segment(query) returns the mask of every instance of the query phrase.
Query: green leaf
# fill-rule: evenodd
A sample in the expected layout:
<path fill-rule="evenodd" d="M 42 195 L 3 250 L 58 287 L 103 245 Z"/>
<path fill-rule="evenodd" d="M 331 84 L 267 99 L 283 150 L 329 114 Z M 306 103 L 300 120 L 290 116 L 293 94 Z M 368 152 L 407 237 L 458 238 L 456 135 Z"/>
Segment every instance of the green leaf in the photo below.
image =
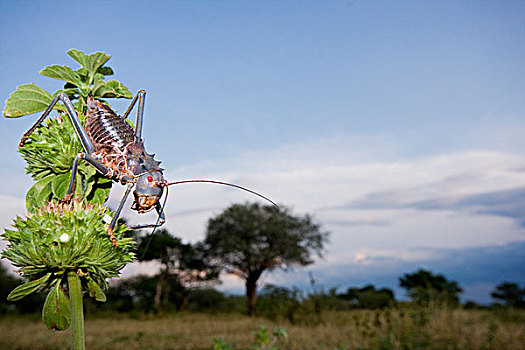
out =
<path fill-rule="evenodd" d="M 98 52 L 88 55 L 87 55 L 81 51 L 74 49 L 70 49 L 72 50 L 67 51 L 68 55 L 78 62 L 83 67 L 92 75 L 106 62 L 112 57 L 102 52 Z"/>
<path fill-rule="evenodd" d="M 74 196 L 79 198 L 83 198 L 88 197 L 92 193 L 93 187 L 96 182 L 95 176 L 87 174 L 84 170 L 95 169 L 87 164 L 81 173 L 79 170 L 76 177 L 74 192 Z"/>
<path fill-rule="evenodd" d="M 88 276 L 87 281 L 87 285 L 89 292 L 90 297 L 94 298 L 97 301 L 101 302 L 105 302 L 106 300 L 106 296 L 101 287 L 95 282 L 90 278 Z"/>
<path fill-rule="evenodd" d="M 53 96 L 55 96 L 60 93 L 66 93 L 70 99 L 71 100 L 78 98 L 76 95 L 78 95 L 78 89 L 71 84 L 67 83 L 66 83 L 64 89 L 56 91 Z"/>
<path fill-rule="evenodd" d="M 97 173 L 97 171 L 93 166 L 86 164 L 82 167 L 79 167 L 79 171 L 85 176 L 89 178 L 95 176 Z"/>
<path fill-rule="evenodd" d="M 111 75 L 115 74 L 114 73 L 112 69 L 113 68 L 107 67 L 101 67 L 96 71 L 99 73 L 105 76 Z"/>
<path fill-rule="evenodd" d="M 53 98 L 49 93 L 36 85 L 32 83 L 18 86 L 16 91 L 14 91 L 6 101 L 6 104 L 3 113 L 4 117 L 18 117 L 34 113 L 45 110 L 49 105 Z M 56 108 L 60 110 L 60 107 Z"/>
<path fill-rule="evenodd" d="M 86 199 L 93 204 L 98 204 L 103 205 L 107 199 L 109 195 L 112 185 L 112 180 L 108 178 L 104 177 L 97 177 L 97 183 L 93 186 L 94 190 L 90 193 L 88 195 Z"/>
<path fill-rule="evenodd" d="M 222 337 L 215 337 L 217 338 L 213 338 L 214 345 L 213 349 L 216 350 L 233 350 L 233 348 L 232 344 L 228 343 L 226 343 Z"/>
<path fill-rule="evenodd" d="M 26 207 L 29 212 L 34 212 L 36 208 L 37 208 L 48 202 L 50 196 L 52 192 L 52 187 L 51 183 L 55 176 L 53 175 L 48 175 L 37 182 L 29 189 L 26 195 Z"/>
<path fill-rule="evenodd" d="M 36 184 L 34 184 L 28 191 L 26 194 L 26 208 L 30 213 L 34 213 L 37 206 L 36 201 L 36 194 L 35 196 L 36 188 Z"/>
<path fill-rule="evenodd" d="M 98 98 L 132 98 L 132 93 L 121 83 L 115 80 L 111 80 L 107 82 L 100 80 L 99 79 L 93 88 L 93 97 Z"/>
<path fill-rule="evenodd" d="M 47 327 L 52 330 L 63 331 L 69 328 L 70 322 L 70 302 L 59 282 L 48 294 L 43 307 L 42 318 Z"/>
<path fill-rule="evenodd" d="M 103 74 L 97 72 L 97 73 L 94 74 L 93 83 L 96 84 L 96 82 L 104 79 L 104 75 L 101 75 Z"/>
<path fill-rule="evenodd" d="M 54 197 L 61 199 L 62 198 L 66 195 L 67 191 L 71 177 L 71 173 L 66 173 L 54 177 L 54 178 L 51 183 L 51 187 Z"/>
<path fill-rule="evenodd" d="M 88 177 L 90 178 L 86 178 L 86 179 L 83 183 L 83 197 L 88 197 L 90 193 L 91 193 L 93 189 L 93 185 L 95 184 L 96 180 L 94 177 Z"/>
<path fill-rule="evenodd" d="M 51 183 L 55 177 L 56 176 L 50 175 L 37 182 L 42 182 L 42 184 L 39 191 L 37 189 L 36 196 L 36 201 L 39 205 L 39 206 L 44 204 L 48 202 L 49 201 L 52 194 L 52 187 Z"/>
<path fill-rule="evenodd" d="M 109 188 L 100 188 L 97 186 L 96 190 L 91 193 L 87 198 L 88 202 L 92 203 L 93 204 L 98 204 L 103 205 L 107 199 L 109 195 L 110 191 L 110 185 Z"/>
<path fill-rule="evenodd" d="M 84 81 L 88 81 L 89 80 L 89 76 L 90 72 L 86 71 L 88 70 L 83 67 L 81 67 L 77 69 L 76 72 Z"/>
<path fill-rule="evenodd" d="M 39 73 L 42 75 L 57 79 L 63 80 L 76 86 L 81 87 L 85 87 L 89 83 L 82 80 L 79 75 L 70 68 L 66 66 L 53 65 L 45 68 Z"/>
<path fill-rule="evenodd" d="M 282 338 L 286 340 L 288 339 L 288 334 L 285 328 L 279 327 L 274 330 L 273 334 L 276 338 L 280 339 Z"/>
<path fill-rule="evenodd" d="M 8 295 L 7 300 L 10 301 L 15 301 L 20 299 L 38 290 L 48 281 L 52 274 L 49 273 L 44 276 L 36 280 L 31 281 L 23 284 L 17 287 Z"/>

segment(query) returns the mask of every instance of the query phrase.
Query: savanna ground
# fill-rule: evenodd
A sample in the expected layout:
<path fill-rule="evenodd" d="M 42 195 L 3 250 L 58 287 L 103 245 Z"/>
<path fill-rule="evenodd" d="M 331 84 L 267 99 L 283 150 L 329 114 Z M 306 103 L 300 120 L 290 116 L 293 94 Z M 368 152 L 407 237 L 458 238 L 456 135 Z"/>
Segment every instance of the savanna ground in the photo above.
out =
<path fill-rule="evenodd" d="M 288 333 L 288 339 L 275 344 L 281 349 L 488 349 L 525 349 L 525 310 L 480 310 L 416 308 L 402 309 L 393 308 L 379 311 L 367 310 L 355 310 L 325 313 L 318 318 L 306 319 L 298 324 L 291 324 L 286 321 L 276 322 L 261 318 L 251 318 L 237 314 L 178 313 L 157 317 L 140 315 L 133 317 L 128 314 L 109 314 L 86 317 L 86 349 L 213 349 L 213 338 L 222 337 L 225 343 L 231 343 L 234 349 L 245 349 L 254 345 L 254 333 L 261 325 L 265 325 L 271 333 L 276 327 L 284 327 Z M 6 350 L 13 349 L 69 349 L 69 332 L 50 332 L 37 316 L 9 316 L 0 319 L 0 349 Z"/>

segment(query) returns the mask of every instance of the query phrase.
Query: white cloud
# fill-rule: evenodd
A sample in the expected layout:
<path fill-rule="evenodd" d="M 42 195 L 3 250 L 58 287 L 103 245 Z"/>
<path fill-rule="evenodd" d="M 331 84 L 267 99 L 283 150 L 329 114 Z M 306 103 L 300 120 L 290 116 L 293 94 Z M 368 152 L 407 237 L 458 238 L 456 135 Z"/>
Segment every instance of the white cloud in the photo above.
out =
<path fill-rule="evenodd" d="M 401 208 L 401 206 L 421 201 L 439 199 L 446 206 L 447 201 L 453 202 L 465 197 L 495 191 L 525 188 L 525 177 L 521 169 L 525 168 L 525 157 L 498 152 L 484 151 L 474 151 L 445 154 L 412 160 L 391 162 L 361 159 L 357 161 L 352 158 L 352 151 L 339 139 L 337 142 L 326 142 L 323 149 L 319 143 L 295 145 L 265 153 L 241 154 L 234 159 L 211 161 L 188 168 L 173 170 L 172 174 L 203 174 L 204 177 L 234 182 L 258 191 L 278 202 L 292 207 L 297 214 L 312 213 L 335 233 L 333 246 L 341 248 L 341 243 L 348 243 L 349 247 L 363 244 L 373 246 L 389 244 L 399 245 L 460 246 L 500 243 L 516 239 L 524 232 L 511 219 L 489 215 L 481 215 L 465 210 L 448 209 L 422 210 L 415 208 Z M 251 195 L 227 188 L 214 187 L 210 185 L 189 185 L 171 188 L 167 212 L 176 222 L 171 224 L 177 233 L 195 240 L 203 235 L 206 219 L 234 202 L 258 200 Z M 389 203 L 393 208 L 368 208 L 350 207 L 349 204 L 364 201 L 373 202 L 376 195 L 382 204 Z M 351 239 L 352 235 L 359 235 L 360 239 Z M 347 159 L 341 155 L 348 151 Z M 221 172 L 215 169 L 228 169 Z"/>

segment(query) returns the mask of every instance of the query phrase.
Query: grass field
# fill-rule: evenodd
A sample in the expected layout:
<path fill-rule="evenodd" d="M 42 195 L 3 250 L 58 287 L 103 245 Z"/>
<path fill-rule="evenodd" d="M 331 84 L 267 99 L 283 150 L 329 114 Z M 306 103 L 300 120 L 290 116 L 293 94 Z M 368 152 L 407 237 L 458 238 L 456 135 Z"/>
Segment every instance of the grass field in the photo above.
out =
<path fill-rule="evenodd" d="M 182 313 L 157 317 L 140 316 L 134 318 L 124 314 L 88 317 L 86 321 L 86 349 L 213 349 L 213 338 L 220 336 L 236 349 L 248 348 L 255 344 L 253 332 L 263 324 L 271 331 L 277 327 L 285 327 L 289 336 L 288 340 L 279 344 L 280 349 L 467 349 L 525 349 L 525 311 L 512 310 L 387 309 L 382 311 L 358 310 L 325 313 L 319 318 L 315 318 L 293 325 L 286 322 L 274 322 L 260 318 L 250 318 L 236 314 L 213 315 L 190 313 Z M 12 316 L 0 318 L 0 349 L 69 349 L 69 332 L 55 332 L 47 330 L 40 319 L 35 316 Z"/>

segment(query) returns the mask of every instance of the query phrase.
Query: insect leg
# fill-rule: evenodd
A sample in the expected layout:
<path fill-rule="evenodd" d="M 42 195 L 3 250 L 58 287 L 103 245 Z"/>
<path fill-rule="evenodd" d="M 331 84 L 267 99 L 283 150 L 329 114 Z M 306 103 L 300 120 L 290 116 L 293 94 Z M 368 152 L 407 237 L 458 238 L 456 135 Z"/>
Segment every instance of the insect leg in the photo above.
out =
<path fill-rule="evenodd" d="M 135 124 L 135 135 L 137 140 L 141 140 L 142 127 L 143 121 L 143 117 L 145 101 L 145 97 L 146 91 L 142 90 L 138 92 L 139 98 L 139 103 L 137 111 L 136 119 Z"/>
<path fill-rule="evenodd" d="M 29 136 L 42 122 L 47 116 L 51 111 L 58 101 L 59 97 L 59 95 L 57 95 L 52 101 L 41 116 L 35 123 L 22 137 L 19 144 L 19 147 L 22 147 Z"/>
<path fill-rule="evenodd" d="M 133 108 L 138 99 L 139 95 L 143 90 L 140 90 L 134 97 L 127 109 L 123 116 L 121 117 L 126 120 L 129 114 Z"/>
<path fill-rule="evenodd" d="M 163 225 L 166 222 L 165 217 L 163 209 L 159 202 L 157 202 L 155 208 L 158 214 L 158 219 L 156 225 L 155 223 L 155 227 L 159 227 Z"/>
<path fill-rule="evenodd" d="M 109 225 L 109 230 L 113 230 L 115 225 L 122 210 L 126 200 L 133 186 L 133 184 L 129 183 L 123 196 L 115 213 L 111 222 Z"/>
<path fill-rule="evenodd" d="M 165 216 L 161 205 L 157 202 L 155 206 L 158 215 L 158 219 L 156 223 L 154 224 L 146 224 L 131 226 L 130 228 L 134 229 L 149 228 L 154 228 L 162 226 L 165 222 Z"/>
<path fill-rule="evenodd" d="M 78 165 L 80 159 L 84 159 L 98 171 L 104 175 L 108 175 L 110 172 L 104 165 L 94 159 L 90 156 L 82 152 L 77 154 L 74 160 L 72 168 L 72 173 L 67 193 L 66 194 L 65 200 L 69 200 L 73 193 L 74 188 L 74 184 L 76 177 Z"/>
<path fill-rule="evenodd" d="M 72 123 L 86 153 L 89 154 L 93 153 L 94 148 L 85 130 L 82 126 L 73 105 L 65 93 L 60 93 L 55 97 L 39 119 L 35 123 L 23 136 L 18 147 L 22 147 L 25 142 L 29 136 L 42 122 L 49 114 L 59 100 L 63 102 L 63 103 L 66 108 L 67 113 Z"/>
<path fill-rule="evenodd" d="M 146 92 L 144 90 L 140 90 L 135 96 L 125 113 L 124 112 L 123 118 L 126 119 L 137 101 L 138 99 L 138 108 L 135 123 L 135 133 L 137 140 L 141 140 L 141 134 L 142 130 L 143 118 L 145 99 Z"/>

